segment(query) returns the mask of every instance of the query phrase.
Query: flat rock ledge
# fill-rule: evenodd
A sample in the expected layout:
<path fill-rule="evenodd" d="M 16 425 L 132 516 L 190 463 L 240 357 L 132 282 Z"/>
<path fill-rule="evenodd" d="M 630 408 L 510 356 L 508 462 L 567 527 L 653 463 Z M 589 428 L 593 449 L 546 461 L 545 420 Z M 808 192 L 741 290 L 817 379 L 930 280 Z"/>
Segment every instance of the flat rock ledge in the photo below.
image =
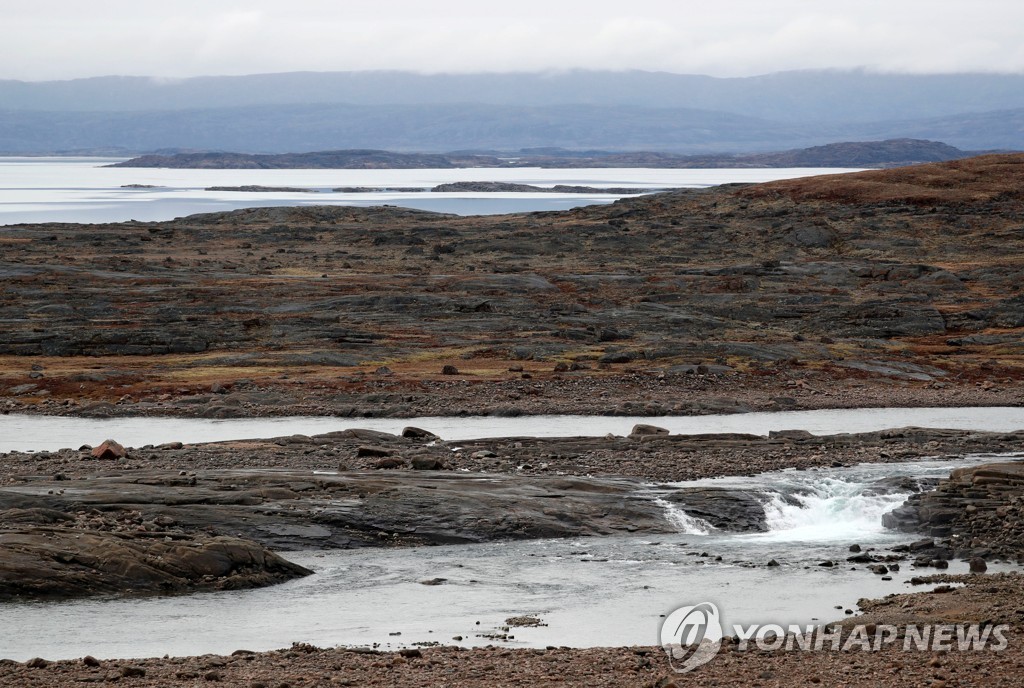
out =
<path fill-rule="evenodd" d="M 308 575 L 312 572 L 282 558 L 254 542 L 227 536 L 182 535 L 153 537 L 146 533 L 91 532 L 59 527 L 28 527 L 0 529 L 0 601 L 23 599 L 55 599 L 110 594 L 131 594 L 176 593 L 261 587 Z"/>
<path fill-rule="evenodd" d="M 883 523 L 888 527 L 945 539 L 957 557 L 987 559 L 993 557 L 1024 561 L 1024 462 L 1016 462 L 996 463 L 964 468 L 953 471 L 948 479 L 941 481 L 936 490 L 911 496 L 905 504 L 883 517 Z"/>

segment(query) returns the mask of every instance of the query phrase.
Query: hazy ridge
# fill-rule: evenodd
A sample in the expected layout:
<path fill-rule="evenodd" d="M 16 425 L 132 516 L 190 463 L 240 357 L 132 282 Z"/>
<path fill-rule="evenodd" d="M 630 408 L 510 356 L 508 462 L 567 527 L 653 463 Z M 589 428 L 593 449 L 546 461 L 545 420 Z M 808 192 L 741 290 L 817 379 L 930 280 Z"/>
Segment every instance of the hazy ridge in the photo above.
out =
<path fill-rule="evenodd" d="M 693 154 L 767 152 L 848 141 L 912 138 L 939 140 L 965 150 L 1016 149 L 1024 147 L 1024 76 L 981 74 L 915 76 L 829 71 L 802 71 L 735 79 L 647 72 L 568 72 L 546 74 L 426 75 L 398 72 L 304 73 L 161 80 L 142 77 L 111 77 L 53 82 L 0 81 L 0 153 L 61 153 L 102 150 L 136 153 L 166 150 L 229 150 L 256 154 L 369 147 L 399 151 L 504 150 L 556 146 L 573 149 L 648 150 Z"/>

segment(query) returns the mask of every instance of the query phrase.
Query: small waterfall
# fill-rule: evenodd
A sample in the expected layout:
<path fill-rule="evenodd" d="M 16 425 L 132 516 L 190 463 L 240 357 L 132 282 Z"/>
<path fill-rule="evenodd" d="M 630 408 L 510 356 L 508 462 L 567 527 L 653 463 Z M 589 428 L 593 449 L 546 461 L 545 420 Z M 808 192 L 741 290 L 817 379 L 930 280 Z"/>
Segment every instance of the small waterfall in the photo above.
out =
<path fill-rule="evenodd" d="M 823 541 L 843 540 L 865 534 L 883 532 L 882 515 L 901 505 L 910 494 L 906 492 L 878 493 L 867 483 L 832 477 L 820 477 L 813 481 L 801 481 L 792 485 L 792 489 L 768 492 L 765 510 L 768 534 L 782 540 Z"/>
<path fill-rule="evenodd" d="M 654 503 L 665 510 L 666 517 L 679 533 L 695 535 L 707 535 L 715 530 L 714 526 L 702 519 L 690 515 L 672 503 L 662 498 L 656 498 Z"/>

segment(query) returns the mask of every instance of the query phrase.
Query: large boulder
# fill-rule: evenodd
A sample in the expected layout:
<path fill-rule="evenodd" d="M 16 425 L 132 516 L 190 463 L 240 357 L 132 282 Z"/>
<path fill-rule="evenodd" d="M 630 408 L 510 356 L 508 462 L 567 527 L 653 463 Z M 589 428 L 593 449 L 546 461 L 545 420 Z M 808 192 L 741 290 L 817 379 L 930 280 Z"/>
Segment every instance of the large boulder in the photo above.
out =
<path fill-rule="evenodd" d="M 114 440 L 108 439 L 91 451 L 91 456 L 96 459 L 107 460 L 113 460 L 126 457 L 127 453 L 125 448 L 120 444 Z"/>
<path fill-rule="evenodd" d="M 28 528 L 0 530 L 0 601 L 24 598 L 65 598 L 105 594 L 185 592 L 195 590 L 234 589 L 264 586 L 311 574 L 309 570 L 284 559 L 256 543 L 235 537 L 179 534 L 158 538 L 141 533 L 84 531 L 71 528 L 48 528 L 44 531 Z"/>

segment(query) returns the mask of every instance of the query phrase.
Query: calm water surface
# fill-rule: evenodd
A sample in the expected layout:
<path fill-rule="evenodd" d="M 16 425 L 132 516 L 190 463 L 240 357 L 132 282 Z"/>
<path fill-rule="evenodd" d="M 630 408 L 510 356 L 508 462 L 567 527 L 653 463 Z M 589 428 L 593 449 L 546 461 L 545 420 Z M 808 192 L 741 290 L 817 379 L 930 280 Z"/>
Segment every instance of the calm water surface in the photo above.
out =
<path fill-rule="evenodd" d="M 104 222 L 132 220 L 159 221 L 201 212 L 212 212 L 259 206 L 327 204 L 365 206 L 386 204 L 462 215 L 557 210 L 598 203 L 610 203 L 619 197 L 605 194 L 380 192 L 356 194 L 330 192 L 337 187 L 407 187 L 430 188 L 442 183 L 462 181 L 496 181 L 548 186 L 563 184 L 601 187 L 654 188 L 695 188 L 734 182 L 753 182 L 852 171 L 845 169 L 790 168 L 786 169 L 586 169 L 566 170 L 533 168 L 513 169 L 338 170 L 226 170 L 111 168 L 105 166 L 122 159 L 94 158 L 8 158 L 0 158 L 0 225 L 35 222 Z M 319 193 L 207 192 L 206 187 L 252 185 L 316 189 Z M 150 185 L 156 188 L 122 188 L 132 184 Z"/>
<path fill-rule="evenodd" d="M 48 451 L 99 443 L 110 437 L 129 447 L 177 441 L 190 443 L 287 436 L 295 434 L 315 435 L 357 427 L 395 433 L 410 425 L 424 428 L 449 441 L 520 436 L 537 437 L 627 435 L 636 423 L 656 424 L 678 434 L 720 433 L 724 432 L 766 435 L 772 430 L 803 429 L 815 434 L 857 433 L 908 426 L 1004 432 L 1024 430 L 1024 407 L 969 407 L 961 408 L 907 408 L 822 410 L 721 415 L 648 417 L 551 415 L 512 418 L 498 417 L 428 417 L 397 419 L 298 417 L 218 420 L 177 418 L 138 418 L 94 419 L 0 414 L 0 451 Z"/>

